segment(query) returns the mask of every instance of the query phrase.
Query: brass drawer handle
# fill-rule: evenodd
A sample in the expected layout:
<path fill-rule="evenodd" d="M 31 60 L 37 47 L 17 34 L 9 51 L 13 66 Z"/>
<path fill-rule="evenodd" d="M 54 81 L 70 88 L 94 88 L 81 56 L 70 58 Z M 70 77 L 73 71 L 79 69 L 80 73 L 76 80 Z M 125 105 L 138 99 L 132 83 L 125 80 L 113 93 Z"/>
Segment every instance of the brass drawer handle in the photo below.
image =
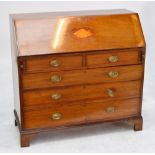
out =
<path fill-rule="evenodd" d="M 51 81 L 54 82 L 60 82 L 62 79 L 60 75 L 54 75 L 51 77 Z"/>
<path fill-rule="evenodd" d="M 63 116 L 59 113 L 54 113 L 53 115 L 52 113 L 51 119 L 56 120 L 60 120 L 62 117 Z"/>
<path fill-rule="evenodd" d="M 106 110 L 107 113 L 115 112 L 116 110 L 116 108 L 114 107 L 108 107 Z"/>
<path fill-rule="evenodd" d="M 61 94 L 54 94 L 52 96 L 51 94 L 51 98 L 54 100 L 58 100 L 61 99 Z"/>
<path fill-rule="evenodd" d="M 111 71 L 108 73 L 109 77 L 114 78 L 118 77 L 119 75 L 120 74 L 116 71 Z"/>
<path fill-rule="evenodd" d="M 109 62 L 117 62 L 118 61 L 118 57 L 116 56 L 110 56 L 108 59 Z"/>
<path fill-rule="evenodd" d="M 109 88 L 108 90 L 107 88 L 107 93 L 110 97 L 114 97 L 115 95 L 115 94 L 114 90 Z"/>
<path fill-rule="evenodd" d="M 56 67 L 60 66 L 61 64 L 62 63 L 58 60 L 52 60 L 50 63 L 51 66 Z"/>

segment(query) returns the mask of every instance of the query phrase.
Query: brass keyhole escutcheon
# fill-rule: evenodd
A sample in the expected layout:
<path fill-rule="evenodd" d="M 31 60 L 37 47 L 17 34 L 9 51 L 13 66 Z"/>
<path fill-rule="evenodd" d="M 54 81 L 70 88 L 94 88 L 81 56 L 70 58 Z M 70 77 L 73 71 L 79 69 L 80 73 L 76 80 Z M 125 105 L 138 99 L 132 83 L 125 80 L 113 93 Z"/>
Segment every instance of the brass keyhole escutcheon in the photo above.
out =
<path fill-rule="evenodd" d="M 51 119 L 56 120 L 60 120 L 62 117 L 63 116 L 59 113 L 54 113 L 53 115 L 52 113 Z"/>
<path fill-rule="evenodd" d="M 58 60 L 52 60 L 50 63 L 51 66 L 53 67 L 57 67 L 61 65 L 61 62 Z"/>
<path fill-rule="evenodd" d="M 110 56 L 108 59 L 109 62 L 117 62 L 118 61 L 118 57 L 116 56 Z"/>
<path fill-rule="evenodd" d="M 62 79 L 60 75 L 54 75 L 51 77 L 51 81 L 55 83 L 56 82 L 60 82 Z"/>
<path fill-rule="evenodd" d="M 107 113 L 111 113 L 116 111 L 116 108 L 114 107 L 108 107 L 106 110 Z"/>
<path fill-rule="evenodd" d="M 108 90 L 107 88 L 107 92 L 108 96 L 113 97 L 115 96 L 115 91 L 114 90 L 109 88 Z"/>
<path fill-rule="evenodd" d="M 58 100 L 61 99 L 61 94 L 54 94 L 52 96 L 51 94 L 51 98 L 54 100 Z"/>
<path fill-rule="evenodd" d="M 114 78 L 118 77 L 119 75 L 120 74 L 116 71 L 111 71 L 108 73 L 109 77 Z"/>

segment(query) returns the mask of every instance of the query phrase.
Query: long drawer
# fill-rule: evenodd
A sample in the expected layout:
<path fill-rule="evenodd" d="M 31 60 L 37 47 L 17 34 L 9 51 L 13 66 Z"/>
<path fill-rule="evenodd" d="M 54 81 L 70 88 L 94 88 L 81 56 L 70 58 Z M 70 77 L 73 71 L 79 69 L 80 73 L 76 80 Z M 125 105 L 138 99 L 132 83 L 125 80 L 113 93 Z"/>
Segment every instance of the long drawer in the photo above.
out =
<path fill-rule="evenodd" d="M 55 72 L 28 74 L 22 74 L 22 81 L 23 89 L 43 88 L 55 87 L 60 86 L 69 86 L 83 84 L 101 83 L 108 82 L 115 82 L 124 81 L 137 80 L 141 79 L 143 71 L 143 67 L 140 65 L 132 65 L 130 66 L 123 66 L 104 68 L 91 69 L 79 70 L 67 71 Z"/>
<path fill-rule="evenodd" d="M 91 122 L 114 120 L 123 118 L 131 117 L 136 115 L 139 113 L 140 105 L 140 101 L 139 97 L 134 99 L 122 100 L 116 100 L 115 102 L 111 101 L 107 102 L 100 102 L 96 103 L 94 102 L 78 104 L 72 104 L 72 106 L 65 105 L 63 106 L 58 106 L 54 108 L 43 108 L 39 110 L 34 110 L 24 111 L 23 116 L 24 123 L 24 127 L 25 129 L 34 128 L 42 128 L 53 127 L 66 126 L 80 124 Z"/>
<path fill-rule="evenodd" d="M 51 105 L 55 107 L 55 106 L 63 104 L 68 105 L 68 103 L 75 102 L 75 104 L 78 100 L 80 102 L 84 100 L 92 101 L 93 100 L 100 100 L 98 101 L 111 100 L 121 98 L 127 98 L 140 97 L 140 95 L 141 81 L 131 81 L 127 82 L 123 82 L 111 83 L 101 84 L 91 85 L 77 86 L 61 88 L 50 89 L 52 88 L 46 89 L 32 90 L 24 91 L 23 94 L 23 102 L 24 106 L 29 106 L 40 105 L 44 106 L 45 105 Z"/>

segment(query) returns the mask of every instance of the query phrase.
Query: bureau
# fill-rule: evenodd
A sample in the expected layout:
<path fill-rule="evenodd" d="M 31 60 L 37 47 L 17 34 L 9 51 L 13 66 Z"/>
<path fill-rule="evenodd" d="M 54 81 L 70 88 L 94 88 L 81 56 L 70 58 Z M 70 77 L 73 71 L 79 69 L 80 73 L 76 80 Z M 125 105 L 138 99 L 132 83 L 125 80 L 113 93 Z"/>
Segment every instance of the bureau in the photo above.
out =
<path fill-rule="evenodd" d="M 14 98 L 14 105 L 15 125 L 19 127 L 21 147 L 29 146 L 31 139 L 35 136 L 44 132 L 55 129 L 107 122 L 126 121 L 133 125 L 135 131 L 142 130 L 142 118 L 141 114 L 144 72 L 145 50 L 145 42 L 138 14 L 127 10 L 102 10 L 98 11 L 87 11 L 40 13 L 16 14 L 10 15 L 11 39 L 12 62 L 13 74 Z"/>

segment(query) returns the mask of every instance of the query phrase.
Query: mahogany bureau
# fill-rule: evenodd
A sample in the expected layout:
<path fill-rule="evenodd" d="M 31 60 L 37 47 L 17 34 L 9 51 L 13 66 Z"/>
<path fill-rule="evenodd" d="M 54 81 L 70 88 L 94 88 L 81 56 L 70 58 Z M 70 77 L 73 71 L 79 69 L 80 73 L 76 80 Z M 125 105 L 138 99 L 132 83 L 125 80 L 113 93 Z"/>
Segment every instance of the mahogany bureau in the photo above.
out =
<path fill-rule="evenodd" d="M 144 38 L 139 18 L 137 13 L 126 10 L 103 10 L 98 11 L 90 11 L 47 13 L 18 14 L 10 15 L 13 72 L 15 108 L 14 112 L 15 116 L 15 125 L 18 125 L 20 133 L 21 144 L 22 148 L 28 146 L 32 137 L 40 133 L 55 129 L 87 124 L 120 121 L 126 121 L 132 123 L 135 131 L 142 130 L 142 118 L 141 114 L 142 104 L 143 82 L 144 75 L 145 43 Z"/>

